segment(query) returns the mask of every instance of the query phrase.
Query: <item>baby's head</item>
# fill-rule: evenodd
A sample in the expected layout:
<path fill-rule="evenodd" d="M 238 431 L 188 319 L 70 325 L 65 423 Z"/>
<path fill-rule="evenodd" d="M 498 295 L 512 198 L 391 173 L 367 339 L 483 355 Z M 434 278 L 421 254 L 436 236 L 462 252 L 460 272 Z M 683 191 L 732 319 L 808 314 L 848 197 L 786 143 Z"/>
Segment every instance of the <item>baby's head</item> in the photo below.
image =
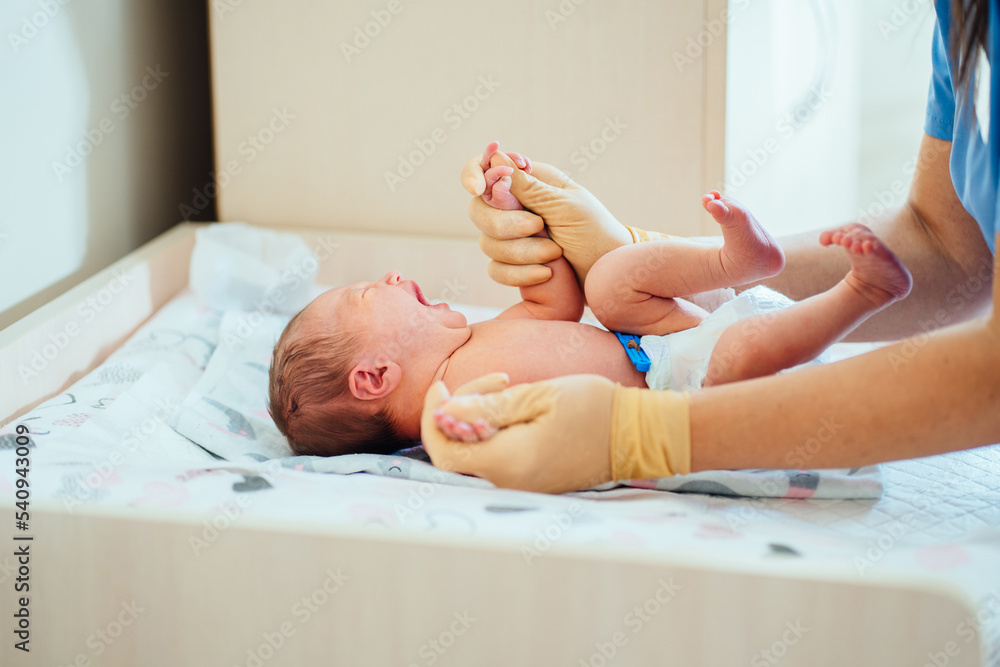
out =
<path fill-rule="evenodd" d="M 419 437 L 420 403 L 439 365 L 469 337 L 465 317 L 442 304 L 429 306 L 415 282 L 402 280 L 399 272 L 391 272 L 375 283 L 362 283 L 325 292 L 294 317 L 285 328 L 275 347 L 270 368 L 269 411 L 296 454 L 326 456 L 353 453 L 392 453 Z"/>

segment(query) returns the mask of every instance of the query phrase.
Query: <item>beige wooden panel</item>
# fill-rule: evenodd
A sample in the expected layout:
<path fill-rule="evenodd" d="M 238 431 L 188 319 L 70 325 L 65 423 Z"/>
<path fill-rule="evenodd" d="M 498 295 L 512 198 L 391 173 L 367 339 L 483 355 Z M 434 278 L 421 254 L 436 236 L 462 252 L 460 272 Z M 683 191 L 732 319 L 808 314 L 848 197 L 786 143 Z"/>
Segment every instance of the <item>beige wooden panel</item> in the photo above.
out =
<path fill-rule="evenodd" d="M 318 262 L 317 280 L 319 284 L 336 286 L 377 279 L 390 270 L 398 270 L 407 278 L 417 282 L 428 299 L 499 308 L 511 306 L 521 300 L 517 288 L 499 285 L 488 278 L 487 267 L 489 260 L 480 250 L 477 243 L 470 239 L 379 233 L 374 234 L 286 227 L 281 230 L 297 233 L 311 249 Z"/>
<path fill-rule="evenodd" d="M 0 332 L 0 424 L 4 424 L 72 384 L 92 370 L 124 342 L 131 333 L 187 284 L 190 255 L 194 245 L 195 224 L 185 223 L 174 227 Z"/>
<path fill-rule="evenodd" d="M 784 666 L 919 665 L 955 638 L 954 630 L 973 610 L 954 592 L 915 581 L 833 576 L 814 561 L 750 562 L 741 570 L 681 554 L 652 556 L 613 546 L 577 547 L 558 543 L 537 557 L 526 559 L 520 544 L 481 536 L 455 537 L 261 520 L 248 516 L 202 543 L 213 517 L 134 509 L 96 508 L 74 514 L 35 505 L 31 547 L 32 655 L 25 662 L 7 639 L 0 647 L 0 664 L 70 665 L 81 659 L 102 665 L 442 665 L 708 665 L 780 664 Z M 948 663 L 951 667 L 980 665 L 975 644 L 968 644 Z M 10 544 L 14 508 L 1 507 L 0 535 Z M 9 594 L 2 610 L 10 622 L 15 605 Z"/>
<path fill-rule="evenodd" d="M 467 199 L 457 182 L 461 165 L 493 138 L 534 158 L 556 164 L 597 194 L 624 223 L 686 235 L 714 230 L 701 225 L 700 194 L 723 176 L 725 33 L 724 0 L 597 2 L 512 0 L 505 2 L 374 0 L 359 2 L 317 2 L 310 0 L 257 1 L 210 4 L 216 145 L 220 218 L 266 224 L 464 236 L 476 235 L 466 216 Z M 706 21 L 722 33 L 705 40 Z"/>

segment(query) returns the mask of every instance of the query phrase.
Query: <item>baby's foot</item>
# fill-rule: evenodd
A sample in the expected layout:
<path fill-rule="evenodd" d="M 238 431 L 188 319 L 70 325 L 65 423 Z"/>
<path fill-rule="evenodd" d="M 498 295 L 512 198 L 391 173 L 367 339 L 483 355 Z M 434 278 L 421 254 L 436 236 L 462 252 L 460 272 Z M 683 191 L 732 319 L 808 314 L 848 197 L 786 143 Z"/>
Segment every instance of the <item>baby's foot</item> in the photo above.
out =
<path fill-rule="evenodd" d="M 520 203 L 510 191 L 511 183 L 511 176 L 515 169 L 523 169 L 527 174 L 531 172 L 531 161 L 516 152 L 503 153 L 498 150 L 499 146 L 498 142 L 493 142 L 486 147 L 481 163 L 486 181 L 486 187 L 482 197 L 484 201 L 492 207 L 504 210 L 519 210 L 523 209 Z"/>
<path fill-rule="evenodd" d="M 717 190 L 702 196 L 703 206 L 721 226 L 724 240 L 724 244 L 720 253 L 723 269 L 729 281 L 734 286 L 776 275 L 784 268 L 784 255 L 780 247 L 771 235 L 765 230 L 752 214 L 736 201 L 729 198 L 723 198 Z"/>
<path fill-rule="evenodd" d="M 877 308 L 882 308 L 908 295 L 912 285 L 911 274 L 897 256 L 866 226 L 858 223 L 850 223 L 839 228 L 822 232 L 819 240 L 823 246 L 839 245 L 847 250 L 852 266 L 850 273 L 844 278 L 844 282 L 870 301 Z"/>

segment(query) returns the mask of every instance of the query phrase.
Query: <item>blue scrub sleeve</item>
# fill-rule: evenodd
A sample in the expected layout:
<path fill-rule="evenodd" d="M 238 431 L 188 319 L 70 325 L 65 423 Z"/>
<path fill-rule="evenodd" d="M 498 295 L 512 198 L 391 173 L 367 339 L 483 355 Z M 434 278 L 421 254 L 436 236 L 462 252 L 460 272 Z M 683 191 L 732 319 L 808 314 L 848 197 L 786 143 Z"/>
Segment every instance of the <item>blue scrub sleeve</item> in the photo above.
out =
<path fill-rule="evenodd" d="M 932 51 L 933 71 L 929 91 L 924 130 L 929 135 L 942 140 L 951 141 L 953 137 L 955 110 L 955 101 L 953 93 L 950 63 L 946 46 L 942 34 L 942 27 L 939 21 L 935 27 Z"/>

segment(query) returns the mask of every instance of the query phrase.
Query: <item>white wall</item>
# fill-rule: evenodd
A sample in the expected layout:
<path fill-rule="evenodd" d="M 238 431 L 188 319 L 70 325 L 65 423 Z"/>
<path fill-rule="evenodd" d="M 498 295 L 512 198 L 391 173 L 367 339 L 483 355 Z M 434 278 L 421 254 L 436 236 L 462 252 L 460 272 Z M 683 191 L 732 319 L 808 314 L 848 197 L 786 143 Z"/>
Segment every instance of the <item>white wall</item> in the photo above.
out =
<path fill-rule="evenodd" d="M 211 165 L 206 34 L 203 3 L 160 0 L 4 0 L 0 10 L 0 146 L 0 329 L 147 241 L 180 220 L 178 205 L 193 198 L 191 189 L 207 182 Z"/>
<path fill-rule="evenodd" d="M 215 208 L 197 199 L 194 190 L 204 191 L 211 171 L 205 4 L 164 0 L 5 0 L 0 6 L 0 244 L 0 329 L 180 220 L 182 205 L 199 210 L 196 219 L 212 219 Z M 837 224 L 856 217 L 885 200 L 898 205 L 899 181 L 907 182 L 920 137 L 930 66 L 929 47 L 934 11 L 928 0 L 739 0 L 729 31 L 727 101 L 727 190 L 747 203 L 770 229 L 782 233 Z M 805 97 L 819 70 L 828 73 L 816 97 Z M 158 82 L 146 70 L 158 68 L 168 75 Z M 817 66 L 826 44 L 827 70 Z M 72 154 L 88 152 L 75 167 Z M 798 110 L 802 124 L 787 117 Z M 121 96 L 137 96 L 130 107 Z"/>
<path fill-rule="evenodd" d="M 930 73 L 930 43 L 935 14 L 929 0 L 752 0 L 737 14 L 729 27 L 727 97 L 726 191 L 745 203 L 771 231 L 788 233 L 835 225 L 877 210 L 880 200 L 898 206 L 903 198 L 890 192 L 908 184 L 920 139 Z"/>

